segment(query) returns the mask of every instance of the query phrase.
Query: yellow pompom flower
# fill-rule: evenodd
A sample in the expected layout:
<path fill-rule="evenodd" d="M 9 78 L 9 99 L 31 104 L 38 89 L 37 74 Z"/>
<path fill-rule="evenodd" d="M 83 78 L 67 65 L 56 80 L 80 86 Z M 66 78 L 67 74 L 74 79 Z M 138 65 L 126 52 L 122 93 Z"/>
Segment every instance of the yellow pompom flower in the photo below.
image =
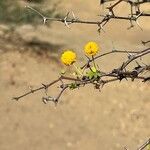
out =
<path fill-rule="evenodd" d="M 76 60 L 76 54 L 71 50 L 67 50 L 61 55 L 61 59 L 62 63 L 68 66 L 73 64 Z"/>
<path fill-rule="evenodd" d="M 99 47 L 96 42 L 89 42 L 85 45 L 84 50 L 87 55 L 92 56 L 96 55 L 99 50 Z"/>

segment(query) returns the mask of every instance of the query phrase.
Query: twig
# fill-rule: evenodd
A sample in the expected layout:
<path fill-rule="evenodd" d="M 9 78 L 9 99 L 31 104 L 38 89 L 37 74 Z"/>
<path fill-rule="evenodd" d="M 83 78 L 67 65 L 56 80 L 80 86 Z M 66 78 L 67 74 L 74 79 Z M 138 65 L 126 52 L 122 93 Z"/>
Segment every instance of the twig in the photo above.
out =
<path fill-rule="evenodd" d="M 114 54 L 112 53 L 117 53 L 130 54 L 136 54 L 144 52 L 150 49 L 150 48 L 147 48 L 147 49 L 139 51 L 131 51 L 121 50 L 123 51 L 119 50 L 113 50 L 97 56 L 94 58 L 96 60 L 107 55 Z M 92 62 L 92 59 L 89 59 L 87 63 L 81 67 L 82 69 L 90 63 Z"/>
<path fill-rule="evenodd" d="M 80 76 L 76 76 L 75 78 L 69 77 L 62 75 L 59 78 L 48 84 L 42 84 L 42 86 L 38 88 L 34 89 L 30 89 L 30 91 L 23 94 L 19 96 L 13 98 L 13 99 L 18 101 L 20 99 L 26 96 L 41 90 L 46 90 L 53 85 L 58 83 L 59 82 L 61 83 L 59 87 L 60 87 L 61 91 L 59 93 L 56 97 L 46 96 L 48 97 L 43 97 L 43 102 L 47 103 L 48 101 L 52 101 L 56 103 L 57 103 L 59 99 L 65 90 L 69 88 L 71 89 L 75 89 L 84 86 L 88 84 L 91 84 L 95 86 L 95 88 L 100 90 L 105 84 L 110 83 L 116 81 L 121 81 L 124 79 L 129 80 L 127 79 L 131 79 L 133 82 L 136 78 L 137 80 L 141 80 L 144 82 L 150 81 L 150 76 L 147 76 L 141 75 L 147 71 L 150 71 L 150 65 L 141 65 L 135 60 L 137 60 L 142 57 L 150 54 L 150 48 L 146 48 L 146 49 L 139 51 L 117 50 L 113 50 L 102 54 L 95 57 L 92 57 L 92 59 L 88 58 L 87 62 L 80 68 L 84 70 L 85 71 L 89 70 L 92 71 L 90 64 L 92 62 L 93 62 L 96 70 L 95 74 L 91 77 L 88 76 L 83 74 L 80 74 Z M 127 16 L 116 16 L 113 10 L 114 7 L 119 4 L 122 0 L 120 0 L 112 6 L 108 8 L 109 12 L 105 15 L 99 15 L 103 18 L 102 19 L 97 21 L 93 21 L 81 20 L 77 18 L 73 12 L 68 12 L 65 17 L 61 18 L 53 18 L 47 17 L 37 10 L 33 8 L 30 6 L 25 6 L 29 9 L 33 11 L 39 15 L 43 20 L 44 24 L 49 20 L 52 21 L 56 21 L 64 23 L 65 26 L 69 28 L 70 26 L 68 25 L 75 23 L 85 24 L 98 25 L 99 29 L 98 28 L 99 33 L 102 29 L 104 31 L 103 27 L 112 19 L 121 20 L 126 20 L 130 22 L 131 24 L 131 28 L 133 25 L 133 21 L 142 29 L 138 23 L 138 19 L 143 16 L 150 16 L 150 14 L 145 13 L 139 11 L 135 13 L 132 12 L 132 7 L 131 10 L 131 16 L 125 17 Z M 116 54 L 118 53 L 127 54 L 127 60 L 120 65 L 117 69 L 114 69 L 107 73 L 97 69 L 95 62 L 98 59 L 100 59 L 105 56 L 112 54 Z M 137 66 L 133 67 L 135 68 L 129 70 L 127 66 L 133 61 L 137 62 Z M 64 80 L 70 81 L 72 83 L 65 83 Z M 143 44 L 147 44 L 149 41 L 144 42 L 142 41 Z M 132 5 L 132 2 L 129 3 Z M 71 19 L 70 17 L 71 14 Z"/>
<path fill-rule="evenodd" d="M 38 14 L 38 15 L 42 17 L 44 24 L 48 21 L 47 20 L 51 21 L 55 21 L 64 23 L 66 27 L 67 26 L 69 29 L 69 25 L 74 23 L 79 24 L 85 24 L 94 25 L 98 25 L 99 29 L 98 28 L 99 33 L 102 28 L 103 31 L 103 27 L 112 19 L 122 20 L 126 20 L 132 22 L 130 21 L 135 21 L 140 28 L 141 28 L 138 22 L 137 21 L 138 18 L 146 16 L 150 16 L 150 14 L 145 13 L 141 12 L 137 14 L 131 14 L 133 15 L 129 17 L 123 16 L 118 16 L 114 15 L 113 11 L 109 9 L 109 13 L 105 15 L 99 15 L 104 18 L 100 21 L 93 21 L 81 20 L 75 17 L 74 13 L 72 11 L 72 17 L 74 18 L 69 19 L 70 12 L 68 12 L 66 16 L 63 18 L 57 18 L 47 17 L 45 16 L 40 12 L 34 8 L 30 6 L 27 6 L 25 7 L 33 11 Z"/>
<path fill-rule="evenodd" d="M 13 97 L 12 99 L 17 101 L 22 98 L 28 95 L 36 92 L 41 90 L 46 89 L 51 86 L 58 82 L 60 79 L 59 77 L 57 80 L 55 80 L 52 82 L 48 84 L 42 84 L 42 86 L 38 88 L 34 89 L 32 89 L 28 92 L 22 95 L 17 97 Z"/>
<path fill-rule="evenodd" d="M 150 146 L 150 137 L 144 144 L 137 149 L 137 150 L 141 150 L 145 149 L 149 144 Z"/>
<path fill-rule="evenodd" d="M 62 76 L 52 82 L 48 84 L 42 84 L 42 86 L 38 88 L 34 89 L 32 89 L 28 92 L 22 95 L 15 97 L 12 98 L 12 99 L 17 101 L 22 98 L 26 96 L 34 93 L 41 90 L 45 89 L 45 90 L 49 88 L 51 86 L 62 80 L 62 79 L 72 81 L 79 81 L 81 80 L 69 77 Z"/>
<path fill-rule="evenodd" d="M 141 41 L 143 45 L 147 45 L 145 44 L 150 43 L 150 40 L 146 41 Z"/>
<path fill-rule="evenodd" d="M 127 68 L 127 64 L 128 65 L 134 60 L 145 55 L 149 54 L 150 52 L 150 48 L 149 48 L 145 51 L 135 55 L 128 60 L 124 63 L 123 64 L 121 68 L 123 70 L 126 66 Z"/>

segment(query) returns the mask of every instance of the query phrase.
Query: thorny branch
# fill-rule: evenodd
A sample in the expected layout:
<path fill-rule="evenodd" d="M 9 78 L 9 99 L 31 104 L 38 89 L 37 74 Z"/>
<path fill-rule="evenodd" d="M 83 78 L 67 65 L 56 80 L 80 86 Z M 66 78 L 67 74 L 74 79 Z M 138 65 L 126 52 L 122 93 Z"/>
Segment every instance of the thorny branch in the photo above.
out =
<path fill-rule="evenodd" d="M 61 83 L 59 87 L 61 89 L 59 94 L 55 97 L 48 96 L 42 98 L 43 102 L 46 103 L 49 101 L 53 101 L 53 102 L 57 103 L 59 99 L 65 90 L 70 89 L 75 89 L 84 86 L 88 84 L 93 84 L 95 88 L 101 90 L 101 89 L 105 84 L 116 81 L 121 81 L 124 79 L 129 80 L 127 79 L 131 79 L 133 82 L 135 79 L 139 80 L 143 80 L 141 81 L 146 82 L 150 80 L 150 76 L 144 76 L 143 74 L 150 71 L 150 65 L 146 65 L 146 64 L 142 65 L 138 63 L 138 58 L 140 58 L 150 54 L 150 48 L 148 47 L 149 48 L 139 51 L 117 50 L 115 49 L 109 52 L 107 52 L 92 58 L 92 59 L 88 58 L 87 62 L 81 67 L 81 70 L 85 70 L 87 69 L 92 70 L 91 67 L 91 63 L 96 61 L 96 60 L 111 54 L 115 54 L 119 53 L 128 55 L 127 56 L 127 60 L 122 63 L 118 68 L 114 69 L 109 72 L 104 72 L 101 70 L 97 70 L 99 74 L 98 74 L 96 78 L 90 78 L 84 75 L 80 76 L 81 77 L 77 76 L 74 78 L 62 75 L 61 74 L 59 78 L 48 84 L 42 84 L 42 86 L 38 88 L 34 89 L 30 89 L 30 91 L 20 96 L 12 98 L 18 100 L 30 94 L 34 93 L 38 91 L 43 90 L 47 91 L 47 89 L 53 85 L 57 84 L 59 82 Z M 99 33 L 102 29 L 104 31 L 103 27 L 112 19 L 126 20 L 130 22 L 131 23 L 131 27 L 133 27 L 133 22 L 136 22 L 139 27 L 141 28 L 138 22 L 138 19 L 143 16 L 146 17 L 150 16 L 150 14 L 143 12 L 141 12 L 138 6 L 138 11 L 133 12 L 132 7 L 134 2 L 130 1 L 128 1 L 131 6 L 131 14 L 128 16 L 119 16 L 115 15 L 114 9 L 119 3 L 123 1 L 124 0 L 120 0 L 113 5 L 107 8 L 108 9 L 108 13 L 104 15 L 99 16 L 103 18 L 102 19 L 97 21 L 91 21 L 81 20 L 75 16 L 76 15 L 72 12 L 68 12 L 65 17 L 61 18 L 53 18 L 47 17 L 40 12 L 34 8 L 30 6 L 26 6 L 27 8 L 36 13 L 43 19 L 44 25 L 48 20 L 52 21 L 56 21 L 64 23 L 69 29 L 69 25 L 75 23 L 87 24 L 91 24 L 98 25 L 99 29 L 98 28 Z M 128 65 L 134 61 L 137 65 L 132 69 L 128 70 Z M 141 41 L 144 45 L 150 42 L 148 41 Z M 141 4 L 139 1 L 137 1 L 135 7 Z M 69 81 L 72 83 L 64 83 L 64 79 L 65 81 Z M 71 15 L 73 17 L 70 17 L 70 13 Z"/>
<path fill-rule="evenodd" d="M 58 103 L 59 99 L 65 90 L 70 89 L 72 90 L 78 88 L 83 87 L 88 84 L 93 84 L 96 89 L 101 90 L 105 84 L 110 83 L 116 81 L 121 81 L 124 79 L 129 80 L 127 79 L 131 79 L 131 81 L 138 80 L 142 80 L 142 82 L 145 82 L 150 81 L 150 76 L 145 76 L 144 73 L 149 72 L 150 72 L 150 63 L 148 66 L 147 64 L 141 65 L 137 60 L 145 56 L 149 56 L 150 52 L 150 46 L 149 48 L 139 51 L 116 50 L 116 49 L 109 52 L 104 53 L 93 58 L 92 59 L 88 58 L 87 62 L 80 68 L 83 69 L 91 69 L 91 62 L 96 61 L 96 60 L 111 54 L 116 54 L 118 53 L 123 54 L 127 54 L 127 60 L 120 65 L 117 69 L 114 69 L 109 72 L 104 72 L 100 70 L 97 71 L 101 74 L 99 76 L 95 78 L 91 78 L 91 79 L 86 76 L 78 77 L 78 76 L 74 78 L 62 75 L 57 79 L 53 81 L 48 84 L 43 84 L 39 87 L 34 89 L 30 89 L 30 91 L 23 94 L 19 96 L 12 98 L 17 101 L 26 96 L 42 90 L 46 91 L 52 86 L 59 83 L 60 81 L 59 88 L 61 89 L 57 96 L 55 97 L 50 96 L 42 97 L 42 101 L 46 104 L 48 101 L 52 101 L 56 104 Z M 129 21 L 132 24 L 129 28 L 133 27 L 133 22 L 134 22 L 142 29 L 140 25 L 139 24 L 138 19 L 143 16 L 145 17 L 149 17 L 150 15 L 149 13 L 142 12 L 138 11 L 139 12 L 133 13 L 131 11 L 131 15 L 127 17 L 123 16 L 116 16 L 113 10 L 114 7 L 119 4 L 122 0 L 120 0 L 112 6 L 108 8 L 108 14 L 99 16 L 103 18 L 99 21 L 91 21 L 81 20 L 75 16 L 73 12 L 72 12 L 68 12 L 66 16 L 63 18 L 53 18 L 47 17 L 42 14 L 37 10 L 29 6 L 25 6 L 29 9 L 33 11 L 43 18 L 44 25 L 48 20 L 52 21 L 56 21 L 64 23 L 69 29 L 69 25 L 74 23 L 98 25 L 99 29 L 98 28 L 99 34 L 102 29 L 104 31 L 103 27 L 112 19 L 125 20 Z M 140 146 L 137 150 L 144 150 L 148 145 L 150 148 L 150 137 L 145 143 Z M 128 65 L 133 62 L 133 61 L 137 63 L 135 67 L 131 69 L 127 69 Z M 144 45 L 150 42 L 149 40 L 147 41 L 142 41 L 143 46 Z M 69 17 L 70 13 L 71 13 L 73 18 Z M 64 81 L 70 81 L 66 83 Z M 127 148 L 124 149 L 128 150 Z"/>
<path fill-rule="evenodd" d="M 69 25 L 74 23 L 75 24 L 85 24 L 98 25 L 98 33 L 99 31 L 99 34 L 102 29 L 104 31 L 103 27 L 111 20 L 114 19 L 121 20 L 125 20 L 129 21 L 131 25 L 128 29 L 132 28 L 133 26 L 134 28 L 133 22 L 135 22 L 138 26 L 138 28 L 139 26 L 141 30 L 142 29 L 138 21 L 139 18 L 142 17 L 149 17 L 150 15 L 149 13 L 141 12 L 140 11 L 135 13 L 131 13 L 131 15 L 127 17 L 125 16 L 119 16 L 115 15 L 114 11 L 113 11 L 112 7 L 109 7 L 108 9 L 108 13 L 104 15 L 100 15 L 101 18 L 102 16 L 102 19 L 98 21 L 93 21 L 81 20 L 77 17 L 75 15 L 73 11 L 67 13 L 65 17 L 63 18 L 53 18 L 44 16 L 43 14 L 34 8 L 30 6 L 25 6 L 29 9 L 33 11 L 38 14 L 38 15 L 42 17 L 44 24 L 49 20 L 51 21 L 55 21 L 64 23 L 65 26 L 69 28 L 71 27 Z M 70 13 L 72 16 L 72 18 L 70 18 Z"/>
<path fill-rule="evenodd" d="M 145 45 L 149 43 L 150 43 L 150 40 L 146 41 L 142 41 L 142 44 Z"/>
<path fill-rule="evenodd" d="M 30 91 L 19 96 L 13 98 L 13 99 L 18 101 L 20 99 L 26 96 L 34 93 L 41 90 L 45 90 L 45 91 L 50 87 L 54 85 L 59 82 L 60 82 L 59 88 L 61 89 L 60 93 L 55 97 L 48 96 L 42 98 L 43 102 L 46 103 L 49 101 L 51 101 L 55 103 L 55 104 L 58 103 L 58 100 L 65 90 L 70 89 L 74 89 L 82 87 L 88 84 L 93 84 L 96 89 L 101 90 L 105 84 L 116 81 L 121 81 L 124 79 L 129 80 L 127 79 L 131 79 L 131 81 L 137 80 L 141 80 L 144 82 L 150 81 L 150 76 L 146 76 L 142 74 L 145 74 L 143 73 L 150 72 L 150 63 L 149 65 L 143 64 L 142 65 L 138 63 L 137 59 L 147 55 L 148 57 L 150 54 L 150 48 L 147 48 L 147 49 L 139 51 L 125 51 L 115 50 L 105 53 L 102 54 L 94 58 L 94 61 L 108 55 L 116 53 L 116 54 L 119 53 L 127 54 L 127 60 L 120 65 L 117 69 L 114 69 L 109 72 L 104 72 L 100 70 L 97 71 L 101 74 L 100 75 L 94 78 L 88 78 L 88 77 L 84 75 L 80 77 L 77 76 L 73 78 L 74 77 L 69 77 L 64 75 L 60 75 L 60 77 L 52 82 L 48 84 L 42 84 L 42 86 L 38 88 L 34 89 L 30 89 Z M 88 59 L 87 63 L 80 68 L 83 69 L 91 69 L 92 66 L 91 65 L 92 59 Z M 132 61 L 136 62 L 137 65 L 132 69 L 127 69 L 127 67 Z M 65 83 L 64 81 L 69 81 L 69 83 Z"/>
<path fill-rule="evenodd" d="M 67 13 L 65 17 L 61 18 L 53 18 L 44 16 L 43 14 L 34 8 L 30 6 L 25 6 L 29 9 L 33 11 L 38 14 L 38 15 L 42 17 L 44 24 L 49 20 L 50 21 L 55 21 L 64 23 L 65 26 L 69 28 L 70 28 L 69 24 L 82 24 L 97 25 L 98 27 L 98 32 L 100 33 L 101 29 L 102 30 L 104 31 L 103 27 L 111 20 L 113 19 L 120 20 L 126 20 L 130 22 L 131 24 L 131 25 L 128 29 L 132 28 L 134 26 L 133 23 L 134 21 L 138 26 L 142 31 L 142 28 L 139 23 L 138 20 L 141 17 L 149 17 L 150 15 L 149 13 L 142 12 L 134 13 L 127 17 L 125 16 L 119 16 L 115 15 L 114 11 L 112 9 L 108 9 L 108 13 L 104 15 L 98 15 L 103 18 L 102 19 L 97 21 L 80 20 L 78 17 L 76 17 L 73 11 Z M 70 13 L 72 16 L 72 18 L 70 18 Z"/>
<path fill-rule="evenodd" d="M 147 150 L 149 150 L 150 146 L 150 138 L 145 142 L 138 148 L 136 149 L 139 150 L 143 150 L 147 148 Z M 124 150 L 130 150 L 126 147 L 124 147 Z"/>
<path fill-rule="evenodd" d="M 149 147 L 149 148 L 146 148 L 149 150 L 150 147 L 150 138 L 144 143 L 144 144 L 140 146 L 137 150 L 144 150 L 148 145 Z"/>
<path fill-rule="evenodd" d="M 150 48 L 147 48 L 147 49 L 140 51 L 131 51 L 123 50 L 119 50 L 113 49 L 112 51 L 99 55 L 94 58 L 95 60 L 110 54 L 117 53 L 123 53 L 128 55 L 128 59 L 129 57 L 132 58 L 130 57 L 134 55 L 132 54 L 139 54 L 149 50 Z M 89 59 L 87 63 L 80 68 L 83 68 L 88 65 L 90 65 L 88 64 L 92 62 L 92 59 Z"/>

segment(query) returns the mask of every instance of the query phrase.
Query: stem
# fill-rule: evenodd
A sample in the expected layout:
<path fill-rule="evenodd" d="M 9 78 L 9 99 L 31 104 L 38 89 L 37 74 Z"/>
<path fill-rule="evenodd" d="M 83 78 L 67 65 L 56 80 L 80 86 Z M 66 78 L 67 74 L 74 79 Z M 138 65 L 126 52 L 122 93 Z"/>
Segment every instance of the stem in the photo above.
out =
<path fill-rule="evenodd" d="M 97 70 L 94 57 L 92 54 L 92 58 L 93 64 L 96 70 Z"/>
<path fill-rule="evenodd" d="M 83 76 L 83 74 L 74 63 L 73 65 L 74 67 L 81 76 Z"/>

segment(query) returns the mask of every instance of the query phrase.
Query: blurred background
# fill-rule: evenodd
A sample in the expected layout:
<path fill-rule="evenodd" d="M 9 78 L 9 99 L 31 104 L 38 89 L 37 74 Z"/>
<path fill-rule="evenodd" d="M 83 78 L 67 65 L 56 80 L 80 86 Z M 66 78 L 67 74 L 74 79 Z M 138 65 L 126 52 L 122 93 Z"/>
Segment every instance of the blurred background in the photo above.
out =
<path fill-rule="evenodd" d="M 69 11 L 74 11 L 75 15 L 81 19 L 90 20 L 99 20 L 99 14 L 104 14 L 106 5 L 100 6 L 98 0 L 74 0 L 70 1 L 66 0 L 13 0 L 0 0 L 0 150 L 42 150 L 65 150 L 69 149 L 74 150 L 119 150 L 126 146 L 130 149 L 135 149 L 150 137 L 150 87 L 148 83 L 125 81 L 109 84 L 100 92 L 96 91 L 91 85 L 74 91 L 66 91 L 61 98 L 59 103 L 56 108 L 51 102 L 46 105 L 41 102 L 41 97 L 45 95 L 43 91 L 29 96 L 22 99 L 18 102 L 10 100 L 12 97 L 19 95 L 29 90 L 29 85 L 35 88 L 44 83 L 48 83 L 57 78 L 63 66 L 60 63 L 60 55 L 64 49 L 74 49 L 78 55 L 78 65 L 84 64 L 85 60 L 82 50 L 86 42 L 91 41 L 96 41 L 100 45 L 102 53 L 112 50 L 112 48 L 123 50 L 142 50 L 149 46 L 148 44 L 145 46 L 141 44 L 141 40 L 146 41 L 150 39 L 150 18 L 147 17 L 138 19 L 143 30 L 136 26 L 128 31 L 127 28 L 131 25 L 126 21 L 112 20 L 105 28 L 106 33 L 97 34 L 97 26 L 91 25 L 73 24 L 70 29 L 66 28 L 63 23 L 55 22 L 49 22 L 44 26 L 42 20 L 37 14 L 24 7 L 27 5 L 34 7 L 47 16 L 54 17 L 63 17 Z M 128 57 L 125 55 L 112 55 L 104 58 L 99 61 L 99 65 L 101 69 L 107 71 L 117 67 L 120 63 Z M 117 14 L 123 15 L 127 16 L 130 12 L 129 5 L 124 2 L 117 7 Z M 56 95 L 60 89 L 53 87 L 48 90 L 49 95 Z M 146 12 L 150 12 L 150 4 L 145 4 L 140 8 Z M 150 64 L 150 56 L 147 56 L 140 62 Z"/>

